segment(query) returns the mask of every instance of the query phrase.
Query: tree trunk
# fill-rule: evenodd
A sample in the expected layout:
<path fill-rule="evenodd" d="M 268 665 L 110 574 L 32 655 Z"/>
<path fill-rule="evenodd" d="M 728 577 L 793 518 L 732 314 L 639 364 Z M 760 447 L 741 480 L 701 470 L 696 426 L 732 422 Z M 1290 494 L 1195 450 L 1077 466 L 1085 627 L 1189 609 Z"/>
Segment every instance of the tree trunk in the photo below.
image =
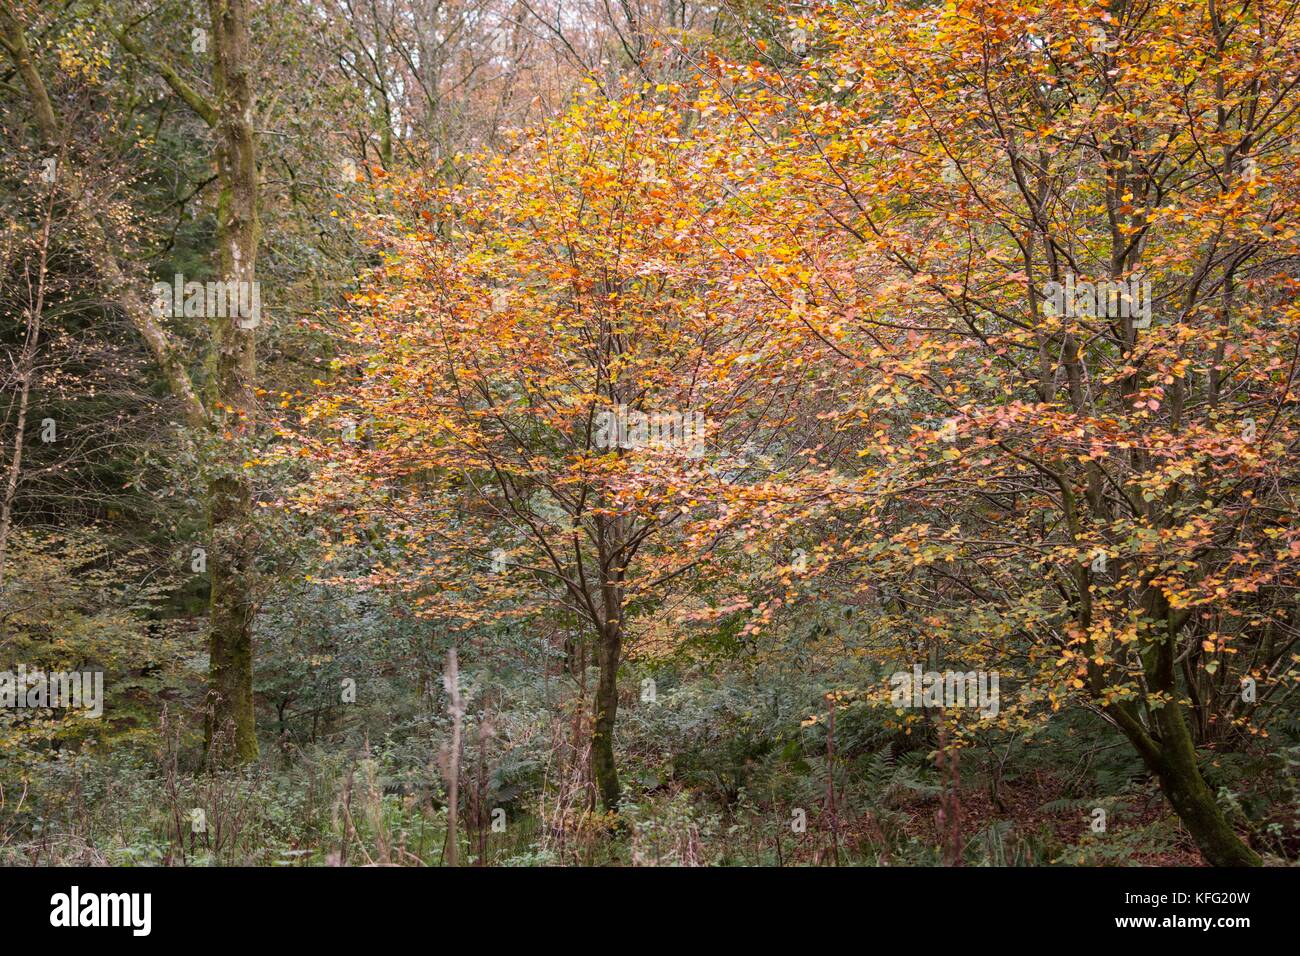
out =
<path fill-rule="evenodd" d="M 219 447 L 207 490 L 211 554 L 210 657 L 208 745 L 216 734 L 230 736 L 230 751 L 217 757 L 243 763 L 258 757 L 253 690 L 254 542 L 251 484 L 244 470 L 242 448 L 252 438 L 256 412 L 254 330 L 261 315 L 238 308 L 226 308 L 226 316 L 211 316 L 214 354 L 212 407 L 216 421 Z M 256 153 L 252 121 L 253 95 L 248 61 L 250 44 L 248 0 L 210 0 L 217 118 L 216 155 L 219 184 L 217 236 L 221 280 L 231 289 L 243 290 L 236 300 L 251 302 L 258 242 Z"/>
<path fill-rule="evenodd" d="M 245 524 L 251 501 L 247 480 L 222 476 L 210 482 L 208 492 L 210 540 L 212 545 L 209 568 L 211 574 L 209 699 L 206 744 L 217 761 L 239 763 L 255 760 L 258 754 L 252 686 L 252 628 L 254 609 L 251 594 L 252 550 L 245 539 Z M 221 742 L 214 747 L 217 736 Z"/>
<path fill-rule="evenodd" d="M 1215 866 L 1259 866 L 1262 860 L 1235 833 L 1201 774 L 1197 762 L 1194 743 L 1185 719 L 1183 704 L 1173 701 L 1155 713 L 1162 737 L 1158 766 L 1154 768 L 1164 793 L 1197 844 L 1207 862 Z"/>
<path fill-rule="evenodd" d="M 25 310 L 27 326 L 24 344 L 14 368 L 21 383 L 15 432 L 13 453 L 10 459 L 4 484 L 3 498 L 0 502 L 0 589 L 3 589 L 7 549 L 12 524 L 13 508 L 21 472 L 31 386 L 40 338 L 43 313 L 45 283 L 53 206 L 52 201 L 47 204 L 42 230 L 39 260 L 37 270 L 37 282 L 34 297 L 29 295 L 29 308 Z"/>
<path fill-rule="evenodd" d="M 449 748 L 445 748 L 442 766 L 448 794 L 447 813 L 447 830 L 445 846 L 445 865 L 456 868 L 459 864 L 458 825 L 459 795 L 459 768 L 461 753 L 461 741 L 464 706 L 460 692 L 459 673 L 456 648 L 449 649 L 444 678 L 444 687 L 448 697 L 448 712 L 452 722 L 452 736 Z"/>
<path fill-rule="evenodd" d="M 603 807 L 608 811 L 617 811 L 620 797 L 620 790 L 614 753 L 613 738 L 618 702 L 616 681 L 621 651 L 621 625 L 617 620 L 606 624 L 599 638 L 597 653 L 599 674 L 596 696 L 592 756 L 597 785 Z"/>
<path fill-rule="evenodd" d="M 1216 866 L 1257 866 L 1261 864 L 1260 857 L 1243 842 L 1232 828 L 1199 770 L 1193 741 L 1185 720 L 1181 703 L 1172 701 L 1153 713 L 1162 738 L 1158 741 L 1152 738 L 1132 714 L 1114 706 L 1107 711 L 1120 718 L 1120 726 L 1143 758 L 1145 764 L 1157 779 L 1164 794 L 1209 864 Z"/>

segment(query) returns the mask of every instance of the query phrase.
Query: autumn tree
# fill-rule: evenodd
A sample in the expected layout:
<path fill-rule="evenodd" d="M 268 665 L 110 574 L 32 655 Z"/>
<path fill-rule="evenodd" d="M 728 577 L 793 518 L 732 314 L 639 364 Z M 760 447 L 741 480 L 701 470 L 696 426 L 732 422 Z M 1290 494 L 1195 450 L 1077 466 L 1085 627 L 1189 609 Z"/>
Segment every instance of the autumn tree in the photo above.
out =
<path fill-rule="evenodd" d="M 817 288 L 810 316 L 876 379 L 846 412 L 877 427 L 863 454 L 862 492 L 869 518 L 857 549 L 874 589 L 884 580 L 899 589 L 901 614 L 933 634 L 970 634 L 988 667 L 1014 660 L 1024 668 L 1023 700 L 1053 710 L 1074 701 L 1100 714 L 1131 741 L 1209 863 L 1255 864 L 1259 857 L 1236 835 L 1202 773 L 1196 745 L 1223 746 L 1260 734 L 1295 680 L 1297 529 L 1295 525 L 1296 369 L 1300 313 L 1295 304 L 1295 152 L 1297 28 L 1288 5 L 1018 3 L 963 1 L 878 10 L 838 3 L 790 26 L 807 36 L 807 60 L 789 77 L 731 70 L 729 80 L 781 91 L 772 112 L 796 131 L 773 151 L 792 181 L 805 184 L 779 228 L 803 249 Z"/>
<path fill-rule="evenodd" d="M 319 400 L 308 417 L 330 428 L 305 448 L 320 457 L 325 479 L 313 489 L 314 502 L 346 510 L 360 527 L 390 536 L 399 555 L 364 581 L 413 591 L 426 615 L 464 627 L 534 613 L 539 601 L 568 609 L 588 626 L 598 665 L 591 757 L 600 798 L 612 810 L 620 795 L 614 752 L 617 676 L 630 620 L 662 609 L 668 589 L 709 599 L 706 582 L 718 556 L 742 535 L 778 525 L 791 508 L 788 485 L 795 473 L 819 471 L 805 438 L 786 429 L 809 390 L 799 375 L 780 373 L 782 355 L 800 346 L 784 321 L 766 321 L 745 296 L 747 247 L 737 129 L 684 91 L 630 90 L 612 102 L 594 94 L 520 142 L 509 158 L 484 159 L 473 186 L 450 187 L 417 175 L 393 186 L 394 212 L 371 222 L 385 258 L 353 301 L 351 387 Z M 693 108 L 706 119 L 683 123 Z"/>

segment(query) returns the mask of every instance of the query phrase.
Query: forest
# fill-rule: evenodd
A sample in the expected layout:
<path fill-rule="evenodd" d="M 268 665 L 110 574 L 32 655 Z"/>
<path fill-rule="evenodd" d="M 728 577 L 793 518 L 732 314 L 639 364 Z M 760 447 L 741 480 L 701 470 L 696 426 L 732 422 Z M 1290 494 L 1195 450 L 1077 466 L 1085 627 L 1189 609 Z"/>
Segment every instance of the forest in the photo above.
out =
<path fill-rule="evenodd" d="M 1264 0 L 0 0 L 0 867 L 1287 867 L 1300 861 L 1300 1 Z"/>

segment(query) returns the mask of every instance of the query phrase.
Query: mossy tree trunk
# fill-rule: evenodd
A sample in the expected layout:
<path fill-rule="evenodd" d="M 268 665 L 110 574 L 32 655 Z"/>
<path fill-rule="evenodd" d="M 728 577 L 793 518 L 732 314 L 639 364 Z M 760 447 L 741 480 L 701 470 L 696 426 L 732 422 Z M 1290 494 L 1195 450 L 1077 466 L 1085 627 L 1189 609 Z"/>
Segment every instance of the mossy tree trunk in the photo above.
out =
<path fill-rule="evenodd" d="M 210 748 L 216 734 L 228 739 L 215 756 L 243 763 L 258 757 L 253 690 L 254 557 L 256 544 L 253 526 L 251 485 L 243 465 L 256 421 L 255 368 L 255 330 L 261 315 L 227 307 L 225 316 L 212 316 L 212 407 L 216 421 L 217 449 L 208 488 L 208 512 L 211 548 L 210 667 L 207 738 Z M 258 245 L 257 172 L 253 116 L 254 98 L 250 65 L 249 0 L 209 0 L 213 38 L 216 156 L 219 185 L 217 235 L 220 275 L 227 289 L 252 290 Z"/>
<path fill-rule="evenodd" d="M 1196 843 L 1206 861 L 1215 866 L 1258 866 L 1261 859 L 1234 831 L 1200 772 L 1192 739 L 1181 703 L 1170 703 L 1154 712 L 1161 737 L 1158 741 L 1145 731 L 1128 710 L 1124 711 L 1127 717 L 1121 726 L 1142 757 L 1147 768 L 1156 778 L 1170 804 Z"/>
<path fill-rule="evenodd" d="M 603 808 L 610 811 L 617 810 L 620 798 L 620 790 L 613 744 L 618 702 L 617 685 L 617 673 L 620 661 L 622 640 L 621 622 L 617 618 L 607 622 L 598 639 L 597 653 L 598 667 L 598 681 L 595 699 L 594 729 L 592 743 L 592 757 L 597 787 Z"/>
<path fill-rule="evenodd" d="M 1170 804 L 1196 843 L 1206 861 L 1215 866 L 1259 866 L 1262 860 L 1235 832 L 1199 769 L 1196 751 L 1176 675 L 1177 636 L 1186 615 L 1172 612 L 1163 598 L 1156 597 L 1149 606 L 1164 623 L 1162 639 L 1149 649 L 1142 662 L 1148 688 L 1164 702 L 1161 706 L 1146 705 L 1147 721 L 1143 723 L 1132 703 L 1114 703 L 1105 708 L 1136 748 L 1148 769 L 1156 778 Z"/>

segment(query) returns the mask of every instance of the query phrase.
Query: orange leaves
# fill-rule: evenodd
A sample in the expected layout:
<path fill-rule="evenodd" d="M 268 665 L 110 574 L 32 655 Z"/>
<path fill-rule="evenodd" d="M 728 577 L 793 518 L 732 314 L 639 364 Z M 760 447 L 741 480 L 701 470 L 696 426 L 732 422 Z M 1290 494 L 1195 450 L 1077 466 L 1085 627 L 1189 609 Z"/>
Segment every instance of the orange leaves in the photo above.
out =
<path fill-rule="evenodd" d="M 1230 657 L 1261 634 L 1271 602 L 1284 604 L 1300 561 L 1296 509 L 1296 288 L 1283 265 L 1295 257 L 1294 120 L 1249 129 L 1245 79 L 1276 55 L 1251 23 L 1219 53 L 1199 12 L 1168 4 L 1127 13 L 1122 30 L 1091 3 L 967 0 L 935 5 L 838 5 L 821 11 L 802 67 L 712 63 L 714 84 L 627 84 L 620 99 L 585 98 L 547 126 L 519 135 L 508 154 L 477 159 L 464 187 L 390 181 L 396 212 L 365 223 L 384 258 L 350 302 L 347 344 L 356 352 L 316 407 L 311 429 L 345 412 L 368 420 L 361 443 L 313 443 L 325 479 L 357 496 L 357 514 L 397 518 L 432 553 L 412 559 L 430 611 L 486 622 L 559 592 L 578 606 L 609 586 L 639 612 L 690 580 L 692 600 L 673 623 L 764 633 L 826 579 L 919 645 L 941 640 L 983 661 L 1007 644 L 1046 685 L 1044 707 L 1087 693 L 1108 704 L 1141 696 L 1144 656 L 1172 628 L 1183 651 Z M 1151 282 L 1150 316 L 1054 301 L 1048 283 L 1124 283 Z M 1295 114 L 1290 92 L 1273 115 Z M 679 425 L 704 421 L 687 442 Z"/>
<path fill-rule="evenodd" d="M 631 601 L 687 570 L 713 574 L 711 550 L 743 528 L 778 534 L 789 493 L 778 476 L 804 468 L 797 441 L 787 449 L 772 437 L 797 423 L 803 386 L 780 371 L 783 361 L 805 361 L 787 324 L 766 322 L 772 298 L 747 261 L 769 259 L 776 248 L 766 230 L 753 228 L 754 205 L 774 199 L 756 191 L 747 204 L 733 200 L 740 184 L 753 180 L 748 129 L 719 120 L 685 138 L 678 116 L 630 94 L 624 101 L 582 101 L 554 123 L 521 139 L 514 154 L 481 160 L 474 184 L 454 192 L 455 216 L 438 215 L 439 233 L 378 220 L 367 223 L 386 258 L 351 301 L 356 378 L 317 403 L 316 423 L 347 411 L 370 423 L 362 442 L 341 446 L 320 437 L 311 446 L 330 466 L 322 473 L 359 496 L 358 513 L 403 515 L 408 534 L 438 541 L 439 560 L 416 565 L 414 581 L 443 582 L 425 600 L 464 621 L 487 620 L 509 608 L 529 581 L 570 594 L 599 591 L 615 572 Z M 426 188 L 412 179 L 394 190 L 410 217 L 428 223 Z M 750 627 L 759 628 L 781 604 L 779 600 L 757 607 Z M 508 553 L 505 567 L 484 571 L 483 554 Z M 736 614 L 751 605 L 739 599 L 721 604 Z M 637 422 L 635 429 L 611 424 L 611 415 Z M 795 277 L 808 283 L 814 272 L 797 266 Z"/>

